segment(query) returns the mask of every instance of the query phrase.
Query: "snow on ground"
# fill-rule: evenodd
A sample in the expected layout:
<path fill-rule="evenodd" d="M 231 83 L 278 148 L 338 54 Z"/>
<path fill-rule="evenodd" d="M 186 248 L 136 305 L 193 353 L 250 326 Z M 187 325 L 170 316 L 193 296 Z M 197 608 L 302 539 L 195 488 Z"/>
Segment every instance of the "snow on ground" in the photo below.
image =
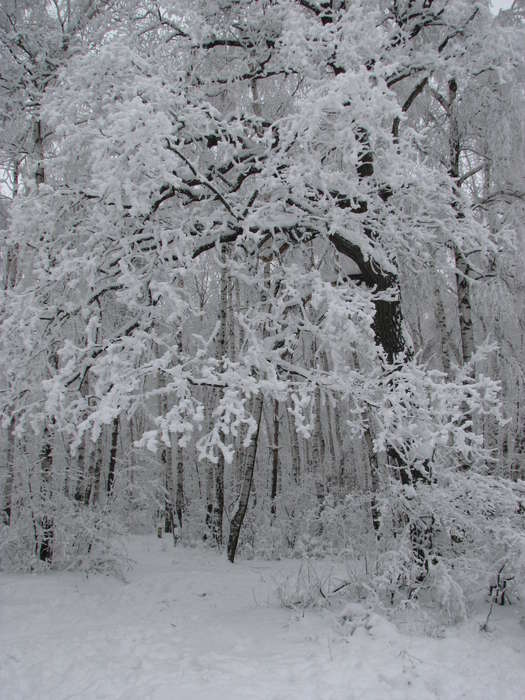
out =
<path fill-rule="evenodd" d="M 0 575 L 0 700 L 363 700 L 460 700 L 521 700 L 525 698 L 525 629 L 519 624 L 520 606 L 494 610 L 491 633 L 480 633 L 481 614 L 462 626 L 448 629 L 443 639 L 404 635 L 384 619 L 373 615 L 350 635 L 348 626 L 339 624 L 340 610 L 291 610 L 280 607 L 275 591 L 279 582 L 297 573 L 299 562 L 240 561 L 233 566 L 216 553 L 195 549 L 173 548 L 168 540 L 137 536 L 129 542 L 130 555 L 137 561 L 125 583 L 106 576 L 57 573 L 34 575 Z"/>

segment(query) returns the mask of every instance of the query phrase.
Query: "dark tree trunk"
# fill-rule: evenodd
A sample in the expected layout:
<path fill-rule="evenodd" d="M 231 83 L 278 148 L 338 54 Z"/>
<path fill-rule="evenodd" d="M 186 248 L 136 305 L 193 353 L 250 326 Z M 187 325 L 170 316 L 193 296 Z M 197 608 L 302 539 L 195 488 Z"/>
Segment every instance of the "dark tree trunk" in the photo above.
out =
<path fill-rule="evenodd" d="M 215 466 L 214 473 L 215 490 L 213 507 L 212 532 L 214 541 L 218 548 L 222 548 L 223 544 L 223 524 L 224 502 L 224 470 L 225 464 L 222 450 L 219 454 L 218 462 Z M 224 439 L 223 435 L 220 439 Z"/>
<path fill-rule="evenodd" d="M 173 527 L 174 541 L 179 539 L 182 535 L 182 531 L 184 514 L 184 449 L 179 443 L 177 438 L 175 445 L 176 473 L 176 479 L 173 521 Z M 180 356 L 183 352 L 183 336 L 181 328 L 177 336 L 177 347 Z M 176 533 L 176 526 L 178 522 L 179 533 Z M 175 515 L 176 513 L 177 523 L 175 521 Z M 170 462 L 172 458 L 170 454 Z M 199 490 L 200 492 L 200 483 Z"/>
<path fill-rule="evenodd" d="M 241 529 L 245 516 L 249 500 L 252 484 L 257 451 L 260 427 L 263 405 L 263 397 L 260 395 L 255 398 L 253 415 L 256 422 L 256 430 L 252 436 L 250 443 L 246 451 L 244 465 L 244 471 L 239 498 L 236 504 L 234 512 L 231 519 L 229 536 L 227 548 L 227 554 L 229 561 L 233 563 L 234 561 Z"/>
<path fill-rule="evenodd" d="M 96 506 L 98 504 L 100 495 L 100 488 L 104 450 L 104 430 L 102 430 L 98 438 L 94 452 L 94 459 L 92 475 L 92 481 L 90 484 L 90 499 L 89 501 L 92 506 Z"/>
<path fill-rule="evenodd" d="M 95 463 L 94 451 L 90 444 L 89 448 L 87 462 L 88 466 L 87 471 L 87 475 L 85 481 L 84 487 L 83 496 L 84 505 L 89 506 L 91 500 L 91 496 L 93 488 L 94 479 Z"/>
<path fill-rule="evenodd" d="M 175 523 L 174 498 L 173 478 L 172 451 L 170 447 L 163 445 L 160 457 L 164 475 L 165 496 L 164 501 L 164 532 L 173 534 L 175 540 L 177 539 L 175 535 L 176 524 Z"/>
<path fill-rule="evenodd" d="M 42 124 L 40 119 L 38 119 L 34 122 L 33 129 L 33 134 L 36 158 L 35 169 L 35 182 L 38 189 L 45 181 L 45 168 L 44 147 L 42 129 Z"/>
<path fill-rule="evenodd" d="M 397 280 L 393 275 L 387 274 L 382 276 L 376 275 L 375 283 L 378 291 L 391 295 L 391 300 L 375 300 L 375 312 L 373 324 L 373 328 L 377 345 L 384 351 L 388 363 L 391 364 L 405 353 L 406 347 L 403 335 L 403 321 L 399 288 Z"/>
<path fill-rule="evenodd" d="M 162 470 L 164 483 L 164 533 L 172 533 L 175 546 L 178 541 L 178 534 L 175 519 L 175 496 L 173 472 L 172 438 L 168 430 L 167 443 L 162 443 L 160 451 L 160 461 L 162 466 Z M 161 393 L 159 395 L 159 412 L 162 417 L 166 416 L 168 412 L 168 397 L 166 389 L 165 373 L 161 370 L 158 374 L 158 388 Z M 183 352 L 178 341 L 178 347 L 179 353 Z"/>
<path fill-rule="evenodd" d="M 107 486 L 107 495 L 109 496 L 112 494 L 115 477 L 115 472 L 117 452 L 119 432 L 119 418 L 118 416 L 113 419 L 111 433 L 111 441 L 108 471 Z"/>
<path fill-rule="evenodd" d="M 228 322 L 228 302 L 229 280 L 226 268 L 226 261 L 227 249 L 222 249 L 220 256 L 221 264 L 219 310 L 219 331 L 217 339 L 216 354 L 220 366 L 223 370 L 228 352 L 227 332 Z M 212 533 L 216 546 L 221 548 L 223 544 L 224 485 L 225 461 L 223 451 L 219 450 L 218 459 L 214 469 L 214 495 L 212 515 Z M 218 391 L 218 402 L 223 400 L 223 389 Z M 219 430 L 219 439 L 223 443 L 226 436 Z"/>
<path fill-rule="evenodd" d="M 76 480 L 74 494 L 74 500 L 80 503 L 84 501 L 86 484 L 85 485 L 86 477 L 85 471 L 86 463 L 86 445 L 87 437 L 84 435 L 81 440 L 78 450 L 77 461 L 77 467 Z"/>
<path fill-rule="evenodd" d="M 176 458 L 177 460 L 176 472 L 177 476 L 176 493 L 176 498 L 175 507 L 179 526 L 182 530 L 183 525 L 184 503 L 184 462 L 183 447 L 177 446 Z"/>
<path fill-rule="evenodd" d="M 382 269 L 376 262 L 364 257 L 362 250 L 357 246 L 348 242 L 341 236 L 336 234 L 331 236 L 331 240 L 339 252 L 351 258 L 359 268 L 361 281 L 378 294 L 378 298 L 374 301 L 375 311 L 373 322 L 373 329 L 377 346 L 383 351 L 387 369 L 390 374 L 389 383 L 396 383 L 395 363 L 407 359 L 408 354 L 403 333 L 403 321 L 398 277 L 394 272 Z M 415 517 L 410 524 L 410 533 L 414 560 L 420 570 L 420 579 L 424 578 L 428 569 L 427 553 L 422 544 L 432 540 L 432 524 L 425 526 L 421 525 L 422 519 Z M 394 476 L 404 483 L 429 482 L 427 470 L 416 470 L 407 463 L 392 445 L 387 451 L 387 459 Z M 356 136 L 361 146 L 357 170 L 360 181 L 369 180 L 374 174 L 374 159 L 367 131 L 363 128 L 356 128 Z M 371 504 L 373 526 L 376 530 L 380 529 L 380 510 L 377 500 L 376 492 L 379 488 L 377 455 L 374 454 L 372 441 L 370 435 L 367 441 L 370 454 L 371 476 L 373 490 Z M 377 236 L 374 230 L 367 225 L 366 220 L 369 213 L 369 203 L 364 201 L 359 204 L 356 213 L 363 214 L 366 234 L 372 242 Z M 380 186 L 377 191 L 378 198 L 386 203 L 392 194 L 389 186 Z"/>
<path fill-rule="evenodd" d="M 7 476 L 4 489 L 3 504 L 3 519 L 6 525 L 11 525 L 12 518 L 13 494 L 14 487 L 15 467 L 14 463 L 16 438 L 15 434 L 16 424 L 15 414 L 11 414 L 7 431 L 7 445 L 6 460 Z"/>
<path fill-rule="evenodd" d="M 294 484 L 299 485 L 301 478 L 301 461 L 298 436 L 296 428 L 295 419 L 291 411 L 287 411 L 289 433 L 290 435 L 290 445 L 292 465 L 292 475 Z"/>
<path fill-rule="evenodd" d="M 279 469 L 279 401 L 274 399 L 273 406 L 273 433 L 272 456 L 271 490 L 271 512 L 274 516 L 276 513 L 276 500 L 278 491 Z"/>
<path fill-rule="evenodd" d="M 379 532 L 381 524 L 381 509 L 378 501 L 379 483 L 379 465 L 377 455 L 373 448 L 373 437 L 369 426 L 365 432 L 364 436 L 369 458 L 370 478 L 370 488 L 371 500 L 370 500 L 372 519 L 372 523 L 375 531 Z"/>
<path fill-rule="evenodd" d="M 12 504 L 15 473 L 15 453 L 16 437 L 15 433 L 16 425 L 16 416 L 13 405 L 10 409 L 10 416 L 7 431 L 7 445 L 6 460 L 7 476 L 3 498 L 3 502 L 2 506 L 4 522 L 10 526 L 12 519 Z M 4 284 L 3 285 L 5 292 L 15 287 L 17 281 L 18 271 L 18 244 L 7 247 L 5 258 Z M 18 187 L 18 176 L 19 166 L 17 161 L 14 168 L 13 178 L 14 182 L 14 194 L 16 194 Z"/>
<path fill-rule="evenodd" d="M 44 430 L 42 447 L 40 453 L 40 459 L 41 481 L 40 489 L 41 497 L 41 507 L 40 530 L 41 528 L 40 540 L 38 544 L 38 555 L 40 560 L 45 562 L 51 561 L 53 554 L 54 526 L 52 515 L 50 513 L 52 495 L 51 490 L 53 459 L 53 455 L 52 440 L 53 432 L 47 424 Z"/>

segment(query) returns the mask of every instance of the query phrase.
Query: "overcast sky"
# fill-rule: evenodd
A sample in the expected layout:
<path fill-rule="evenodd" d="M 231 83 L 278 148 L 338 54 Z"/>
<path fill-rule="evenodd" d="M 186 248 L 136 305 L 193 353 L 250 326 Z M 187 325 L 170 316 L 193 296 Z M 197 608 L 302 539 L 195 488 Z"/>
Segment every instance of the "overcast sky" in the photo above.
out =
<path fill-rule="evenodd" d="M 496 13 L 501 9 L 508 9 L 512 4 L 513 0 L 491 0 L 491 2 L 493 9 Z"/>

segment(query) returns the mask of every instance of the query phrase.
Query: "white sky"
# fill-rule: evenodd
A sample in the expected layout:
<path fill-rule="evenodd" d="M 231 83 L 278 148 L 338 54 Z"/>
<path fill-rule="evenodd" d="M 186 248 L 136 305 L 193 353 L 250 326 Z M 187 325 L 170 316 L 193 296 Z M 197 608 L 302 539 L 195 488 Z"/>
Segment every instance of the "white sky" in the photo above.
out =
<path fill-rule="evenodd" d="M 496 13 L 501 9 L 509 9 L 512 4 L 513 0 L 491 0 L 492 7 L 494 12 Z"/>

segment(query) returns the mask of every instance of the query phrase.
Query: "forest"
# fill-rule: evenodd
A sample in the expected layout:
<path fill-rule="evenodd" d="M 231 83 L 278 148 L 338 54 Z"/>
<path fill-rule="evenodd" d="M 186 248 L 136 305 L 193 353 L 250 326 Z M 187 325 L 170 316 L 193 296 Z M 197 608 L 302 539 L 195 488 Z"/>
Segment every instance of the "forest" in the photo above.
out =
<path fill-rule="evenodd" d="M 505 582 L 525 575 L 525 3 L 515 0 L 510 9 L 494 14 L 487 0 L 0 0 L 0 570 L 8 571 L 74 570 L 112 572 L 119 569 L 119 535 L 153 532 L 179 546 L 210 547 L 229 559 L 346 556 L 367 565 L 347 586 L 390 604 L 418 597 L 439 603 L 452 619 L 466 610 L 471 582 L 496 576 L 500 603 Z"/>

